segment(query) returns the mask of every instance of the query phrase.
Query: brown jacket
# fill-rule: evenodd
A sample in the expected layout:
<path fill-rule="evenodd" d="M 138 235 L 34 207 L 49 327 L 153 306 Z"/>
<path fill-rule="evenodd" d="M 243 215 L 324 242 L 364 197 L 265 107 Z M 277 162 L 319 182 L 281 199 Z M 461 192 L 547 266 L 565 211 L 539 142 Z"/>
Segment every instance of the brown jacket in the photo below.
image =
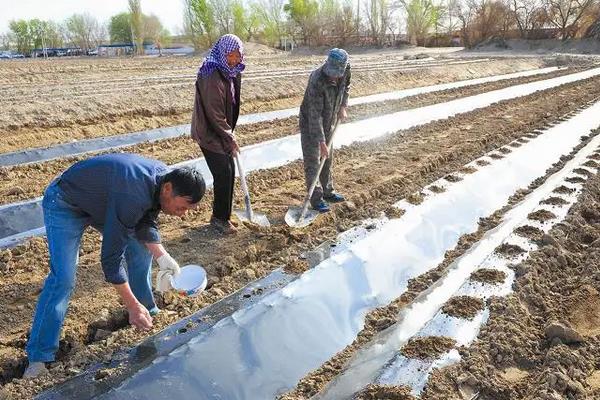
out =
<path fill-rule="evenodd" d="M 235 91 L 235 104 L 233 103 L 229 80 L 216 68 L 215 71 L 205 79 L 198 78 L 195 85 L 196 90 L 191 127 L 191 136 L 201 147 L 210 151 L 223 154 L 230 154 L 232 150 L 233 132 L 239 116 L 240 102 L 241 74 L 237 75 L 233 80 Z"/>

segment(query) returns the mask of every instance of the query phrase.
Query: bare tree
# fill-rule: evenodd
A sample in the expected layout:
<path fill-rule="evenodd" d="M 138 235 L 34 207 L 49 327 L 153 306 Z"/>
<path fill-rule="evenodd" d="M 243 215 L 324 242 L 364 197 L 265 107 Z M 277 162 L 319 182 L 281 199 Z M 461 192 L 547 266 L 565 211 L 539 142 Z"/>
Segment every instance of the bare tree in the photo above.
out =
<path fill-rule="evenodd" d="M 5 34 L 0 34 L 0 49 L 4 50 L 8 50 L 11 48 L 11 44 L 13 40 L 10 33 L 3 33 Z"/>
<path fill-rule="evenodd" d="M 578 23 L 590 7 L 594 4 L 594 0 L 546 0 L 546 9 L 548 20 L 551 24 L 558 28 L 561 40 L 565 40 L 574 36 L 578 28 Z"/>
<path fill-rule="evenodd" d="M 209 0 L 209 2 L 213 11 L 214 15 L 215 22 L 220 35 L 233 32 L 233 0 Z"/>
<path fill-rule="evenodd" d="M 540 28 L 543 22 L 539 17 L 541 12 L 543 12 L 544 8 L 543 0 L 510 0 L 509 6 L 520 34 L 520 37 L 526 39 L 531 37 L 533 31 Z"/>
<path fill-rule="evenodd" d="M 449 15 L 455 16 L 455 19 L 459 21 L 458 26 L 460 30 L 463 44 L 467 47 L 472 47 L 474 40 L 472 29 L 473 23 L 477 14 L 475 4 L 472 2 L 467 2 L 457 1 L 450 4 Z"/>
<path fill-rule="evenodd" d="M 507 5 L 500 1 L 495 1 L 484 0 L 475 3 L 476 15 L 475 23 L 476 37 L 479 42 L 493 37 L 505 37 L 506 32 L 511 28 L 513 19 L 510 10 Z"/>
<path fill-rule="evenodd" d="M 340 46 L 345 46 L 349 41 L 352 36 L 358 34 L 358 27 L 353 7 L 352 0 L 346 0 L 340 9 L 336 13 L 334 17 L 334 33 L 337 38 L 337 44 Z"/>
<path fill-rule="evenodd" d="M 159 52 L 159 56 L 162 56 L 162 50 L 163 46 L 168 45 L 170 41 L 170 35 L 169 31 L 165 29 L 159 19 L 156 15 L 152 14 L 148 16 L 144 15 L 143 22 L 143 36 L 145 42 L 151 42 L 155 45 Z"/>
<path fill-rule="evenodd" d="M 392 20 L 394 12 L 399 8 L 399 4 L 391 1 L 392 0 L 366 0 L 365 9 L 365 16 L 369 29 L 370 34 L 374 43 L 380 46 L 384 44 L 385 35 Z"/>
<path fill-rule="evenodd" d="M 95 46 L 98 35 L 98 33 L 101 29 L 99 24 L 95 17 L 88 13 L 82 14 L 75 14 L 68 18 L 65 23 L 70 41 L 81 48 L 84 52 Z"/>

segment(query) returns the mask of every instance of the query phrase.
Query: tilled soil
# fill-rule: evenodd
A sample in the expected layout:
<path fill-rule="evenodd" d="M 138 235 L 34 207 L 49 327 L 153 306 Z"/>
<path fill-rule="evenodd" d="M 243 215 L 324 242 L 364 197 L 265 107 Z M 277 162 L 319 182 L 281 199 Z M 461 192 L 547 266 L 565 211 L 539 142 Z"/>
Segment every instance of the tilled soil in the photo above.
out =
<path fill-rule="evenodd" d="M 338 374 L 342 373 L 356 352 L 362 349 L 374 339 L 378 333 L 395 324 L 400 311 L 413 302 L 418 302 L 420 298 L 427 295 L 427 289 L 437 280 L 445 274 L 448 268 L 456 259 L 464 254 L 477 242 L 481 240 L 485 232 L 498 226 L 506 212 L 519 203 L 530 193 L 545 182 L 547 178 L 562 168 L 592 137 L 589 137 L 576 147 L 572 153 L 563 157 L 548 170 L 544 176 L 537 179 L 526 189 L 517 190 L 509 199 L 507 205 L 490 216 L 479 221 L 479 228 L 476 232 L 462 236 L 455 248 L 447 252 L 443 262 L 438 266 L 414 279 L 409 280 L 408 290 L 397 299 L 388 305 L 374 310 L 367 314 L 364 328 L 357 336 L 356 340 L 317 369 L 302 378 L 294 390 L 282 396 L 281 400 L 297 400 L 311 398 L 325 388 Z M 386 393 L 403 393 L 405 387 L 391 386 L 385 386 Z M 473 390 L 463 390 L 461 399 L 473 399 L 477 392 Z M 474 384 L 475 377 L 462 375 L 458 382 Z M 508 370 L 507 373 L 512 376 L 518 376 L 519 372 Z M 524 264 L 519 264 L 519 268 L 514 269 L 522 269 Z"/>
<path fill-rule="evenodd" d="M 90 156 L 85 154 L 45 162 L 9 167 L 0 167 L 0 204 L 5 204 L 25 200 L 42 195 L 44 189 L 50 182 L 57 175 L 73 163 Z M 510 86 L 567 74 L 567 71 L 560 71 L 549 76 L 527 77 L 457 89 L 448 90 L 436 93 L 419 95 L 399 100 L 372 103 L 349 107 L 349 122 L 362 119 L 448 101 Z M 199 147 L 189 136 L 175 138 L 120 148 L 119 151 L 132 152 L 160 160 L 168 164 L 180 162 L 195 158 L 202 157 Z M 235 131 L 241 146 L 249 145 L 298 133 L 298 117 L 282 119 L 241 126 Z M 568 73 L 572 73 L 573 69 L 569 69 Z"/>
<path fill-rule="evenodd" d="M 490 299 L 490 319 L 472 346 L 461 350 L 463 359 L 459 364 L 434 372 L 424 393 L 423 399 L 439 399 L 460 398 L 457 388 L 480 392 L 480 399 L 508 400 L 517 399 L 600 399 L 600 387 L 598 383 L 600 360 L 600 216 L 600 176 L 596 175 L 586 184 L 578 202 L 571 209 L 566 219 L 549 232 L 550 237 L 540 249 L 531 253 L 529 259 L 522 264 L 514 286 L 514 293 L 506 297 Z M 548 337 L 548 325 L 557 321 L 571 330 L 571 336 L 579 336 L 582 340 L 570 343 L 566 338 Z"/>
<path fill-rule="evenodd" d="M 182 69 L 193 78 L 201 59 L 183 58 L 180 66 L 173 60 L 145 60 L 140 68 L 140 60 L 125 59 L 101 66 L 89 60 L 81 64 L 70 65 L 64 61 L 57 64 L 37 62 L 23 63 L 15 71 L 12 63 L 0 64 L 0 77 L 4 73 L 16 75 L 15 80 L 31 79 L 31 87 L 23 89 L 23 85 L 0 87 L 3 105 L 0 111 L 0 152 L 7 152 L 89 138 L 119 134 L 181 124 L 189 123 L 193 104 L 194 80 L 190 79 L 176 86 L 163 84 L 158 81 L 141 81 L 136 85 L 125 85 L 130 78 L 143 79 L 157 75 L 169 76 L 168 69 Z M 394 70 L 385 71 L 373 70 L 356 71 L 352 78 L 352 96 L 359 96 L 407 88 L 539 68 L 557 61 L 529 58 L 510 60 L 491 60 L 479 63 L 459 65 L 446 65 L 402 71 Z M 301 76 L 276 77 L 266 80 L 249 80 L 242 85 L 242 114 L 299 106 L 309 73 Z M 267 60 L 268 68 L 285 71 L 286 66 L 294 63 L 288 57 Z M 299 59 L 310 68 L 320 65 L 317 58 Z M 72 80 L 73 74 L 82 74 L 81 81 L 65 86 L 63 82 Z M 53 89 L 51 95 L 39 95 L 39 87 Z M 40 76 L 55 76 L 52 81 L 36 83 Z M 82 87 L 86 88 L 85 98 L 72 92 Z M 114 86 L 108 93 L 104 89 L 107 85 Z M 253 61 L 247 60 L 249 72 Z M 102 72 L 95 76 L 98 68 Z"/>
<path fill-rule="evenodd" d="M 297 162 L 277 169 L 257 172 L 249 178 L 256 209 L 269 214 L 274 226 L 269 230 L 243 228 L 235 237 L 216 237 L 206 224 L 210 215 L 211 195 L 207 196 L 200 209 L 186 216 L 183 221 L 170 217 L 161 218 L 161 227 L 167 248 L 181 264 L 194 262 L 206 266 L 210 280 L 210 288 L 196 299 L 166 298 L 164 308 L 168 311 L 155 318 L 153 332 L 231 293 L 251 281 L 282 265 L 295 265 L 299 271 L 304 267 L 298 256 L 303 250 L 313 248 L 325 240 L 334 240 L 338 232 L 348 229 L 364 218 L 379 215 L 396 201 L 459 168 L 466 163 L 521 136 L 525 131 L 542 127 L 556 116 L 570 111 L 600 95 L 598 81 L 593 79 L 516 100 L 505 102 L 447 120 L 429 124 L 375 141 L 345 148 L 336 153 L 335 175 L 338 190 L 347 195 L 349 202 L 338 206 L 304 230 L 292 231 L 283 224 L 283 216 L 289 203 L 299 203 L 304 195 L 301 163 Z M 85 236 L 82 246 L 77 284 L 64 330 L 63 349 L 49 376 L 32 381 L 16 380 L 4 385 L 4 390 L 15 398 L 26 398 L 46 387 L 56 384 L 95 362 L 110 359 L 114 352 L 136 343 L 150 333 L 137 332 L 130 328 L 120 329 L 98 342 L 89 343 L 89 327 L 120 308 L 114 290 L 104 283 L 99 262 L 99 237 L 93 233 Z M 3 383 L 17 377 L 24 366 L 23 350 L 37 293 L 47 272 L 47 258 L 44 239 L 39 238 L 15 249 L 0 252 L 0 303 L 6 311 L 0 316 L 1 360 Z M 471 130 L 462 129 L 470 124 Z"/>

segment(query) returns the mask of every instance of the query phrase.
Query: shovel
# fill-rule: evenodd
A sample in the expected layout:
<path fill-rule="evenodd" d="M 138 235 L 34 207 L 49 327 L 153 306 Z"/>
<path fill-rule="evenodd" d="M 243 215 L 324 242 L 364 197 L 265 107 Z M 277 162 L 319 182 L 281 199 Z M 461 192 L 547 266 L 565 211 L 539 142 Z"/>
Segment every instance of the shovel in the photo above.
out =
<path fill-rule="evenodd" d="M 234 210 L 234 212 L 238 218 L 242 221 L 253 223 L 265 227 L 269 227 L 270 223 L 266 215 L 259 213 L 253 212 L 251 204 L 249 191 L 247 185 L 246 179 L 243 167 L 239 158 L 239 153 L 236 153 L 235 158 L 240 177 L 241 184 L 242 190 L 244 194 L 245 210 Z"/>
<path fill-rule="evenodd" d="M 308 209 L 311 197 L 316 187 L 321 172 L 327 159 L 328 158 L 322 158 L 318 170 L 305 198 L 302 207 L 290 206 L 285 216 L 285 221 L 290 227 L 299 228 L 305 227 L 312 223 L 318 216 L 320 212 L 316 210 Z M 339 119 L 337 119 L 327 145 L 328 150 L 331 150 L 331 145 L 339 123 Z"/>

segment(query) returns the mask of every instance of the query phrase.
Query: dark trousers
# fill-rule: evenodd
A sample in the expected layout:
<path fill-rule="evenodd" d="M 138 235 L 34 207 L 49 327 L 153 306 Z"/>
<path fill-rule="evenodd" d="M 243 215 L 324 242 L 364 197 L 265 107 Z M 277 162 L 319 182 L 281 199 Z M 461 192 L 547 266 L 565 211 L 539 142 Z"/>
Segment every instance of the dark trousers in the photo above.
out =
<path fill-rule="evenodd" d="M 234 187 L 235 171 L 235 165 L 233 157 L 229 155 L 213 152 L 201 147 L 202 152 L 213 177 L 214 183 L 214 187 L 213 216 L 223 221 L 230 220 L 232 209 L 232 203 Z"/>

